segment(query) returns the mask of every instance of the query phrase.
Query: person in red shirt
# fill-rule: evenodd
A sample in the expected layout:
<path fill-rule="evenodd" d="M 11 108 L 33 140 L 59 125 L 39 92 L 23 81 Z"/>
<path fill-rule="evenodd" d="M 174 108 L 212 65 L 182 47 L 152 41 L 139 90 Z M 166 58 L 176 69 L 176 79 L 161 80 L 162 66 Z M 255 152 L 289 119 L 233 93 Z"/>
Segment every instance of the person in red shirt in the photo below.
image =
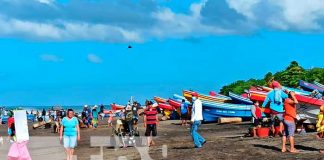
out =
<path fill-rule="evenodd" d="M 262 117 L 262 110 L 260 106 L 259 107 L 259 103 L 257 100 L 252 107 L 251 105 L 251 111 L 253 118 L 253 137 L 257 137 L 256 133 L 256 129 L 261 127 Z"/>
<path fill-rule="evenodd" d="M 146 108 L 144 112 L 144 126 L 146 129 L 145 135 L 147 138 L 147 144 L 149 148 L 152 145 L 154 145 L 153 137 L 157 136 L 157 126 L 159 126 L 159 122 L 156 108 L 152 107 L 153 102 L 147 101 L 146 104 Z"/>
<path fill-rule="evenodd" d="M 292 153 L 296 153 L 297 151 L 294 147 L 294 135 L 296 128 L 296 122 L 295 124 L 296 116 L 296 104 L 298 104 L 298 102 L 295 96 L 295 93 L 293 92 L 289 92 L 288 97 L 285 101 L 284 104 L 284 108 L 285 112 L 283 117 L 284 119 L 284 131 L 282 139 L 282 152 L 286 152 L 287 151 L 286 146 L 286 142 L 287 138 L 289 138 L 290 144 L 290 152 Z"/>
<path fill-rule="evenodd" d="M 11 142 L 13 139 L 13 137 L 15 133 L 14 124 L 13 112 L 11 111 L 9 111 L 8 114 L 9 118 L 8 119 L 7 125 L 8 123 L 8 132 L 7 130 L 8 134 L 8 138 Z"/>

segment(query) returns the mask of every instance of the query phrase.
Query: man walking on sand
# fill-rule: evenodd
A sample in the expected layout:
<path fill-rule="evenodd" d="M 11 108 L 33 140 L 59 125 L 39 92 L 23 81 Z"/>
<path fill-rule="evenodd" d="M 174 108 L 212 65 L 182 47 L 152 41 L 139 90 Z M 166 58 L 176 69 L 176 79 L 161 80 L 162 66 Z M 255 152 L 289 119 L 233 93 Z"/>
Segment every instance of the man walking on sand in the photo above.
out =
<path fill-rule="evenodd" d="M 147 138 L 147 143 L 148 147 L 149 147 L 155 144 L 153 140 L 154 139 L 152 138 L 157 136 L 157 128 L 159 125 L 158 115 L 156 108 L 153 108 L 152 105 L 153 103 L 151 101 L 147 101 L 146 104 L 146 108 L 144 112 L 144 126 L 146 129 L 145 135 Z"/>
<path fill-rule="evenodd" d="M 198 132 L 198 128 L 201 124 L 202 119 L 203 121 L 202 108 L 202 102 L 198 99 L 198 95 L 197 93 L 193 93 L 192 98 L 192 104 L 193 102 L 192 108 L 191 123 L 192 121 L 191 131 L 191 135 L 194 142 L 195 148 L 202 148 L 202 147 L 206 142 L 206 141 Z"/>

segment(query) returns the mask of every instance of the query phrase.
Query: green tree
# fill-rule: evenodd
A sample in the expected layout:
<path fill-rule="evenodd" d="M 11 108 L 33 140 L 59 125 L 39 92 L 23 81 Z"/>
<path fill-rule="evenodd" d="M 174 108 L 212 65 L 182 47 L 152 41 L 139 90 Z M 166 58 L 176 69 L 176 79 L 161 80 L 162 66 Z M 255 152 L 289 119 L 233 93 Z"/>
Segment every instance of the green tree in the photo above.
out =
<path fill-rule="evenodd" d="M 230 92 L 235 92 L 233 93 L 241 94 L 245 89 L 249 89 L 252 86 L 258 85 L 262 86 L 267 84 L 273 78 L 278 81 L 284 86 L 293 87 L 298 87 L 299 83 L 298 85 L 299 80 L 304 80 L 310 82 L 316 81 L 322 84 L 324 84 L 324 68 L 314 68 L 307 70 L 306 70 L 302 67 L 296 61 L 292 61 L 286 69 L 277 73 L 273 74 L 269 72 L 265 75 L 263 79 L 250 79 L 246 81 L 242 80 L 237 81 L 225 86 L 221 88 L 221 93 L 227 95 L 229 91 Z"/>

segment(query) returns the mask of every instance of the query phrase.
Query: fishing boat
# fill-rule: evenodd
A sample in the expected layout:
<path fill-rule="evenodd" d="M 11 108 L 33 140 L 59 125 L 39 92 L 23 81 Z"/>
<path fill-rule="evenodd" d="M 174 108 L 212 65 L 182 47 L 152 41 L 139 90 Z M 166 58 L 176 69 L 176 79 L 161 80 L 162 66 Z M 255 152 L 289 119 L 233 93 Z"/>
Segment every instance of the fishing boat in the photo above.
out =
<path fill-rule="evenodd" d="M 313 82 L 313 83 L 318 86 L 322 88 L 324 88 L 324 85 L 316 81 Z"/>
<path fill-rule="evenodd" d="M 114 103 L 109 106 L 111 106 L 111 110 L 121 110 L 125 108 L 125 106 L 121 105 L 119 105 Z"/>
<path fill-rule="evenodd" d="M 174 93 L 173 98 L 179 101 L 182 101 L 184 99 L 186 103 L 190 105 L 191 103 L 183 96 L 176 94 L 175 95 Z"/>
<path fill-rule="evenodd" d="M 249 95 L 248 95 L 250 99 L 250 100 L 255 101 L 263 102 L 266 97 L 267 93 L 268 92 L 257 90 L 249 90 Z"/>
<path fill-rule="evenodd" d="M 307 104 L 314 105 L 320 107 L 318 106 L 324 105 L 324 100 L 315 98 L 314 97 L 299 95 L 297 94 L 295 95 L 297 100 L 299 101 L 297 102 L 301 102 Z"/>
<path fill-rule="evenodd" d="M 234 101 L 240 104 L 246 104 L 250 105 L 254 103 L 248 98 L 243 97 L 239 95 L 235 94 L 231 92 L 229 92 L 229 97 Z"/>
<path fill-rule="evenodd" d="M 321 93 L 324 93 L 324 88 L 314 84 L 310 83 L 300 80 L 299 83 L 299 84 L 304 90 L 312 92 L 312 91 L 317 90 Z"/>
<path fill-rule="evenodd" d="M 169 111 L 174 110 L 174 107 L 171 105 L 167 103 L 158 103 L 159 108 L 166 110 L 171 110 Z"/>
<path fill-rule="evenodd" d="M 157 96 L 154 96 L 154 100 L 158 103 L 167 103 L 167 99 L 162 98 Z"/>
<path fill-rule="evenodd" d="M 203 112 L 209 112 L 207 113 L 216 115 L 220 117 L 238 117 L 247 118 L 251 118 L 252 114 L 251 113 L 251 109 L 252 105 L 233 104 L 227 103 L 209 102 L 205 102 L 202 102 L 203 108 Z"/>
<path fill-rule="evenodd" d="M 274 89 L 272 89 L 272 88 L 264 86 L 257 86 L 258 88 L 256 89 L 261 90 L 268 92 Z"/>
<path fill-rule="evenodd" d="M 283 90 L 292 91 L 296 93 L 296 94 L 308 96 L 312 93 L 307 91 L 306 91 L 294 88 L 293 88 L 282 86 L 282 88 Z"/>
<path fill-rule="evenodd" d="M 289 87 L 283 86 L 282 87 L 283 90 L 292 91 L 296 93 L 296 94 L 308 96 L 311 95 L 311 92 L 306 91 L 299 89 Z M 262 86 L 263 91 L 264 91 L 268 92 L 273 90 L 273 89 L 268 87 Z"/>
<path fill-rule="evenodd" d="M 227 97 L 226 98 L 222 96 L 223 97 L 211 96 L 199 93 L 192 91 L 187 90 L 183 90 L 183 96 L 187 98 L 190 102 L 192 98 L 192 95 L 195 93 L 197 93 L 199 98 L 200 99 L 203 101 L 217 102 L 228 103 L 232 102 L 231 98 Z"/>
<path fill-rule="evenodd" d="M 208 112 L 208 110 L 206 111 L 203 110 L 203 121 L 206 122 L 217 122 L 219 117 L 219 116 Z"/>
<path fill-rule="evenodd" d="M 181 101 L 178 101 L 174 99 L 170 98 L 169 97 L 169 101 L 168 99 L 169 104 L 175 108 L 175 109 L 180 107 L 181 105 Z"/>

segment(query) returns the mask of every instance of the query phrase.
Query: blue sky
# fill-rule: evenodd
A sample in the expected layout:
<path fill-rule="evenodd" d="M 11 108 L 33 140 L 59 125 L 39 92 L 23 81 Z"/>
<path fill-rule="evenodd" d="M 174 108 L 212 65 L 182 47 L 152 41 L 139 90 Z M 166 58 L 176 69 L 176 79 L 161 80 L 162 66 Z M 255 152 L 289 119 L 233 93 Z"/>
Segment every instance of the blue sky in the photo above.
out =
<path fill-rule="evenodd" d="M 122 0 L 118 1 L 88 0 L 59 0 L 5 0 L 0 2 L 0 105 L 73 105 L 109 103 L 113 102 L 125 103 L 131 95 L 141 101 L 154 96 L 170 97 L 174 93 L 181 93 L 181 89 L 193 89 L 203 92 L 214 90 L 218 91 L 222 86 L 241 79 L 260 78 L 269 71 L 273 72 L 283 70 L 291 61 L 296 60 L 305 68 L 318 67 L 323 67 L 323 30 L 324 6 L 317 0 L 308 3 L 304 2 L 297 4 L 290 0 L 279 1 L 241 0 L 226 0 L 212 1 L 204 0 L 188 1 L 184 3 L 179 0 L 172 1 L 156 0 Z M 131 49 L 126 48 L 130 43 L 134 47 Z"/>

